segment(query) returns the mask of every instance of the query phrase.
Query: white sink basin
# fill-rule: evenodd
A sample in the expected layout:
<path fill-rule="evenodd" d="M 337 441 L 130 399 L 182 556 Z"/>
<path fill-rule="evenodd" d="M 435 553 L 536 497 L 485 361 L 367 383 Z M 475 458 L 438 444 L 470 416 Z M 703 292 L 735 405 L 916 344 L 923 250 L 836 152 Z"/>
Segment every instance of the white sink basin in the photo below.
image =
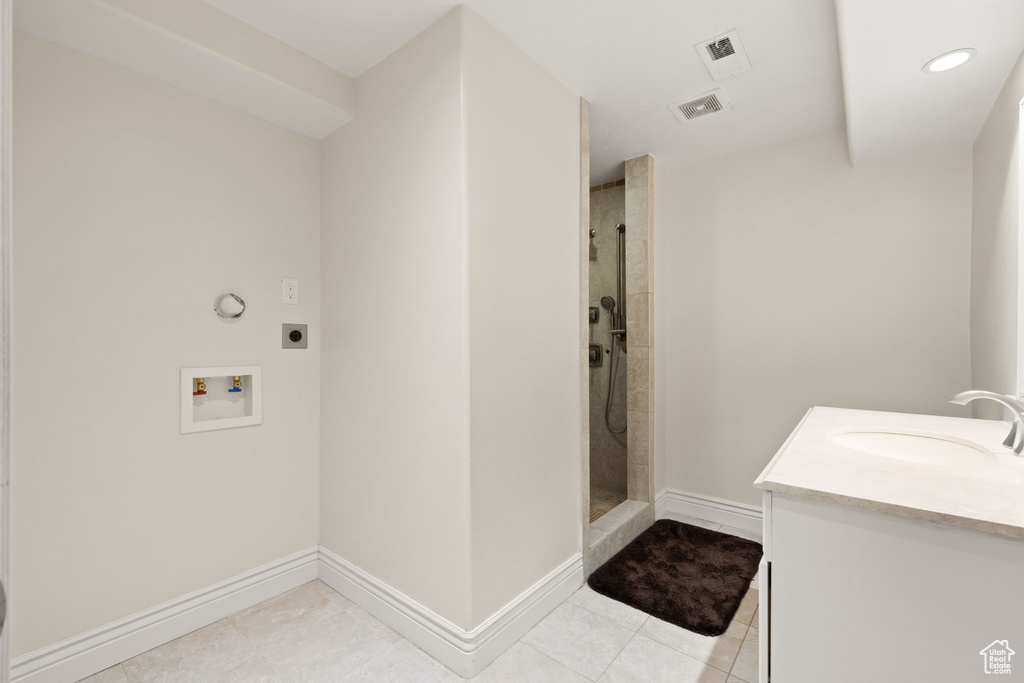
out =
<path fill-rule="evenodd" d="M 945 466 L 985 465 L 997 463 L 997 459 L 993 454 L 981 446 L 953 437 L 936 434 L 887 432 L 863 430 L 846 430 L 828 435 L 829 439 L 838 444 L 854 450 L 878 456 L 911 462 Z"/>

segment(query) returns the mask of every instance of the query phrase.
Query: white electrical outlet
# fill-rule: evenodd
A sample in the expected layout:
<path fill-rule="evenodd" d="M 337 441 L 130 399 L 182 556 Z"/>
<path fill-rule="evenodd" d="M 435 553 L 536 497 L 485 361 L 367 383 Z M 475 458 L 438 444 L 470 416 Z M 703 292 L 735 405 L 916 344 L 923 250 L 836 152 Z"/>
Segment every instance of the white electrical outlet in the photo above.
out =
<path fill-rule="evenodd" d="M 296 279 L 286 278 L 282 278 L 282 304 L 298 304 L 299 298 L 299 281 Z"/>

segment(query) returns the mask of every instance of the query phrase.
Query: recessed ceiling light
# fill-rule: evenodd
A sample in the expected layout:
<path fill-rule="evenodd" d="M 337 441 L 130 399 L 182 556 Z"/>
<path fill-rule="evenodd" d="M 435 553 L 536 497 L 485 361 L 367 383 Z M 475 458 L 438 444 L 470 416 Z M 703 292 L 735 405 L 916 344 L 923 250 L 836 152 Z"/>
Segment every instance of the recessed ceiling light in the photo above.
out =
<path fill-rule="evenodd" d="M 937 73 L 947 71 L 962 65 L 969 61 L 976 55 L 977 51 L 972 48 L 962 48 L 941 55 L 931 60 L 925 64 L 922 70 L 926 73 Z"/>

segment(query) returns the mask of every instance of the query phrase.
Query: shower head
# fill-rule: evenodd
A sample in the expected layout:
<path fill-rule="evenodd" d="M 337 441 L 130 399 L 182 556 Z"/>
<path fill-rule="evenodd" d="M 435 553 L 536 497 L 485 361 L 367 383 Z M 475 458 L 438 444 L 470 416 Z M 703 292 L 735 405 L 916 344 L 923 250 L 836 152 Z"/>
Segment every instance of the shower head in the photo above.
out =
<path fill-rule="evenodd" d="M 615 308 L 615 300 L 610 296 L 605 296 L 601 298 L 601 306 L 606 310 L 610 312 Z"/>

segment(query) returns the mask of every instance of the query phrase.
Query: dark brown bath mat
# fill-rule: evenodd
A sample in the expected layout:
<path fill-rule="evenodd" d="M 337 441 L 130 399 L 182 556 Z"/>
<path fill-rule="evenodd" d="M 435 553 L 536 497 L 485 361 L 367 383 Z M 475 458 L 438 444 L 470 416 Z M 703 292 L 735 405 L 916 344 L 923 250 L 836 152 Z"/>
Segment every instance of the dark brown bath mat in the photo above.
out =
<path fill-rule="evenodd" d="M 763 553 L 760 543 L 670 520 L 659 520 L 589 576 L 588 583 L 596 592 L 634 607 L 658 618 L 703 635 L 716 636 L 724 632 L 735 614 L 756 572 Z"/>

